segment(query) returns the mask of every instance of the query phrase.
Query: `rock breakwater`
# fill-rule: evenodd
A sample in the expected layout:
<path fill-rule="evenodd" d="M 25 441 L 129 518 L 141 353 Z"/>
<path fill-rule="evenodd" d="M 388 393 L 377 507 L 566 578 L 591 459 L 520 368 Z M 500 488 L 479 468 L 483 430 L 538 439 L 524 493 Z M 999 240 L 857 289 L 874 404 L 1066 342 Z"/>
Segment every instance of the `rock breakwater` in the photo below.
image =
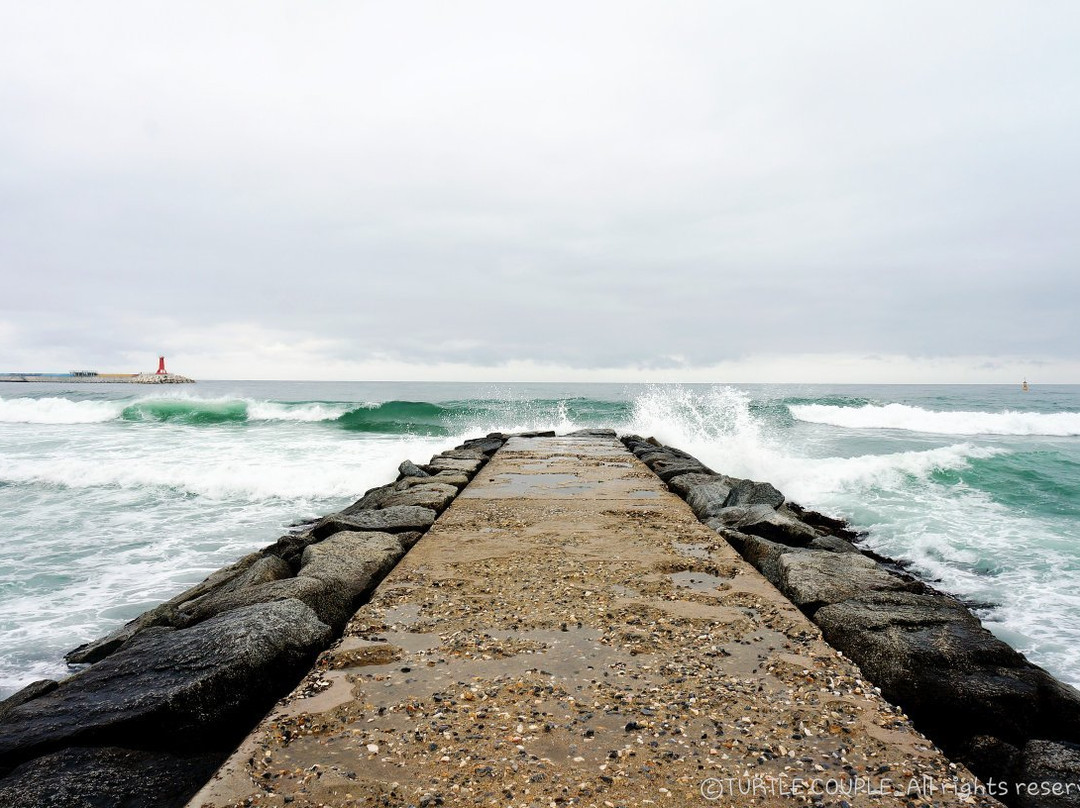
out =
<path fill-rule="evenodd" d="M 905 710 L 920 729 L 954 759 L 966 764 L 980 779 L 1011 782 L 1005 801 L 1022 806 L 1077 806 L 1080 802 L 1080 695 L 992 635 L 962 603 L 905 573 L 899 564 L 858 549 L 859 536 L 845 522 L 799 507 L 768 483 L 737 479 L 715 472 L 685 452 L 639 436 L 627 436 L 622 442 L 691 506 L 697 518 L 717 532 L 819 627 L 828 643 L 853 659 L 888 699 Z M 1029 794 L 1026 785 L 1038 783 L 1050 794 Z"/>
<path fill-rule="evenodd" d="M 420 466 L 405 460 L 395 482 L 370 490 L 353 505 L 307 525 L 231 565 L 110 634 L 71 651 L 66 660 L 89 666 L 64 681 L 35 682 L 0 704 L 0 804 L 24 808 L 99 805 L 165 808 L 182 805 L 208 778 L 275 700 L 291 689 L 309 669 L 316 656 L 339 636 L 347 620 L 507 438 L 497 434 L 468 441 Z"/>

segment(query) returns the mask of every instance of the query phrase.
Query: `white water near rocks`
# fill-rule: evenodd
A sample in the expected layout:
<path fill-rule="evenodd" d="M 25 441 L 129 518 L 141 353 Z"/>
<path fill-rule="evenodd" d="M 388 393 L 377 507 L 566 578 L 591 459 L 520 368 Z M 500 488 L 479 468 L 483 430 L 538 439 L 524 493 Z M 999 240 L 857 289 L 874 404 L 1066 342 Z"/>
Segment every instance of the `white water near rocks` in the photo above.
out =
<path fill-rule="evenodd" d="M 393 476 L 404 458 L 420 462 L 463 439 L 492 431 L 602 427 L 650 435 L 694 454 L 720 472 L 772 482 L 794 501 L 845 517 L 870 531 L 869 547 L 913 562 L 914 570 L 973 603 L 993 630 L 1064 680 L 1080 684 L 1080 591 L 1080 415 L 1080 388 L 940 387 L 856 387 L 407 384 L 206 382 L 179 390 L 0 384 L 0 686 L 2 696 L 37 678 L 64 676 L 63 652 L 106 632 L 245 553 L 274 541 L 290 523 L 336 510 Z"/>

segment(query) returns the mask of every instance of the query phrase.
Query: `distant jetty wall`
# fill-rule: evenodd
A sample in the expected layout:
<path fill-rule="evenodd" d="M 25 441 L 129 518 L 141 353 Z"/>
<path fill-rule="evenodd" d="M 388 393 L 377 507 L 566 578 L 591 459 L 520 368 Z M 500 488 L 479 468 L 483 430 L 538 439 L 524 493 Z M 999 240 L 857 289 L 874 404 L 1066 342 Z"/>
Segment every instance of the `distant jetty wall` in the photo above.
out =
<path fill-rule="evenodd" d="M 104 384 L 117 383 L 140 384 L 179 384 L 196 383 L 193 379 L 181 375 L 170 373 L 106 374 L 76 372 L 67 374 L 39 373 L 10 373 L 0 374 L 0 382 L 29 383 Z"/>

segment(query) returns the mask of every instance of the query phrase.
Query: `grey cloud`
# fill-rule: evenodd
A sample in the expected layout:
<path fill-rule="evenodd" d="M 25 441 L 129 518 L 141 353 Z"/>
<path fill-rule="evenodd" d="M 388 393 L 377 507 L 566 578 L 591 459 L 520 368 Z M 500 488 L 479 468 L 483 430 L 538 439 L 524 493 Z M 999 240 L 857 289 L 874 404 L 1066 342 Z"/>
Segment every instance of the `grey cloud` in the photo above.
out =
<path fill-rule="evenodd" d="M 1075 358 L 1078 238 L 1072 219 L 1080 201 L 1080 71 L 1074 49 L 1080 14 L 1070 3 L 835 4 L 546 4 L 542 9 L 496 3 L 365 5 L 178 5 L 114 2 L 106 10 L 74 3 L 12 5 L 0 43 L 0 223 L 1 319 L 17 324 L 21 350 L 85 349 L 105 364 L 145 338 L 123 313 L 175 317 L 190 328 L 252 322 L 333 340 L 339 354 L 484 364 L 533 358 L 577 367 L 699 365 L 761 353 L 1031 354 Z"/>

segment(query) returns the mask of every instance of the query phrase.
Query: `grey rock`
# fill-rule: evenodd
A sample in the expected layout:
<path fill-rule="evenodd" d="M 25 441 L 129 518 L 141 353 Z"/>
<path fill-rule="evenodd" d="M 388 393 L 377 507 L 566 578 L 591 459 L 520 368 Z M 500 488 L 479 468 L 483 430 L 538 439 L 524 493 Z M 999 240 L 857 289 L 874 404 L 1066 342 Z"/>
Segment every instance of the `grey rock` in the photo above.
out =
<path fill-rule="evenodd" d="M 462 448 L 470 449 L 481 452 L 490 457 L 504 445 L 506 439 L 499 437 L 486 437 L 488 438 L 469 439 L 462 444 Z"/>
<path fill-rule="evenodd" d="M 411 477 L 402 478 L 394 484 L 395 491 L 402 491 L 417 485 L 424 485 L 432 483 L 451 485 L 458 489 L 464 488 L 470 481 L 470 477 L 462 471 L 447 471 L 443 470 L 423 478 Z"/>
<path fill-rule="evenodd" d="M 381 507 L 386 508 L 398 506 L 417 506 L 431 509 L 440 514 L 457 495 L 458 489 L 451 485 L 433 482 L 413 486 L 403 491 L 394 491 L 382 501 Z M 347 510 L 342 514 L 348 514 Z"/>
<path fill-rule="evenodd" d="M 478 459 L 459 458 L 440 456 L 436 456 L 424 467 L 433 474 L 445 470 L 462 472 L 471 475 L 475 474 L 483 464 L 486 459 L 482 460 Z"/>
<path fill-rule="evenodd" d="M 96 748 L 72 747 L 33 760 L 19 766 L 0 782 L 0 805 L 18 808 L 181 808 L 212 775 L 221 763 L 225 753 L 219 752 L 183 757 L 161 751 L 143 751 L 112 747 Z"/>
<path fill-rule="evenodd" d="M 767 505 L 773 508 L 778 508 L 784 503 L 785 499 L 782 493 L 769 483 L 756 482 L 751 480 L 731 480 L 731 489 L 726 506 L 744 506 Z"/>
<path fill-rule="evenodd" d="M 906 592 L 877 592 L 822 607 L 813 616 L 827 642 L 850 656 L 890 700 L 901 705 L 924 731 L 944 746 L 975 735 L 991 735 L 1010 742 L 1039 736 L 1043 732 L 1073 738 L 1080 729 L 1080 694 L 1026 661 L 1023 656 L 993 636 L 963 605 L 943 595 Z"/>
<path fill-rule="evenodd" d="M 405 478 L 423 478 L 431 476 L 431 475 L 409 460 L 405 460 L 399 465 L 398 469 L 400 477 Z"/>
<path fill-rule="evenodd" d="M 433 461 L 440 458 L 466 460 L 474 460 L 482 462 L 486 461 L 487 457 L 484 453 L 476 449 L 468 448 L 459 448 L 448 450 L 440 453 L 432 458 Z"/>
<path fill-rule="evenodd" d="M 685 474 L 672 476 L 667 482 L 668 487 L 684 499 L 688 497 L 690 491 L 694 486 L 716 482 L 723 482 L 724 478 L 720 475 L 710 473 L 693 472 Z"/>
<path fill-rule="evenodd" d="M 1032 789 L 1025 787 L 1019 788 L 1017 804 L 1021 808 L 1076 808 L 1080 803 L 1080 746 L 1046 740 L 1031 740 L 1023 748 L 1015 781 L 1020 784 L 1035 784 L 1035 792 L 1046 791 L 1050 793 L 1031 793 Z"/>
<path fill-rule="evenodd" d="M 880 568 L 876 563 L 860 554 L 807 551 L 783 556 L 779 561 L 780 580 L 778 586 L 785 596 L 801 609 L 810 612 L 825 604 L 838 603 L 867 593 L 881 591 L 907 591 L 909 584 Z"/>
<path fill-rule="evenodd" d="M 346 514 L 352 514 L 361 511 L 383 507 L 383 503 L 388 497 L 393 496 L 395 492 L 393 484 L 389 484 L 368 490 L 361 498 L 351 505 L 342 509 L 341 513 Z"/>
<path fill-rule="evenodd" d="M 727 528 L 716 520 L 710 520 L 706 523 L 718 532 L 749 563 L 753 566 L 771 583 L 779 589 L 780 579 L 780 558 L 786 554 L 807 552 L 804 550 L 769 541 L 760 537 Z"/>
<path fill-rule="evenodd" d="M 172 749 L 198 748 L 217 733 L 232 733 L 235 726 L 252 724 L 285 689 L 289 688 L 331 638 L 330 629 L 305 605 L 295 599 L 237 609 L 185 630 L 150 629 L 141 633 L 105 659 L 60 684 L 57 690 L 14 708 L 0 727 L 0 766 L 12 766 L 66 746 L 99 745 L 152 748 L 166 741 Z"/>
<path fill-rule="evenodd" d="M 768 504 L 729 507 L 717 511 L 715 518 L 728 527 L 746 533 L 750 533 L 772 541 L 797 547 L 806 547 L 819 535 L 816 530 L 775 510 Z"/>
<path fill-rule="evenodd" d="M 847 541 L 834 535 L 826 535 L 814 539 L 808 544 L 809 549 L 826 551 L 836 553 L 861 553 L 854 545 Z"/>
<path fill-rule="evenodd" d="M 617 433 L 612 429 L 581 429 L 567 434 L 566 437 L 580 437 L 603 438 L 617 438 Z"/>
<path fill-rule="evenodd" d="M 675 477 L 689 473 L 710 473 L 712 470 L 695 460 L 676 457 L 671 459 L 655 458 L 644 462 L 665 482 Z"/>
<path fill-rule="evenodd" d="M 723 478 L 714 477 L 708 482 L 702 482 L 690 487 L 685 500 L 699 520 L 705 521 L 714 517 L 719 517 L 725 508 L 725 503 L 731 491 L 730 487 L 725 482 Z M 684 475 L 675 479 L 685 480 L 689 475 Z M 693 477 L 701 477 L 699 473 Z"/>
<path fill-rule="evenodd" d="M 435 511 L 425 507 L 409 505 L 398 505 L 381 509 L 361 511 L 349 515 L 341 514 L 331 514 L 316 524 L 311 533 L 318 541 L 341 531 L 375 531 L 382 532 L 425 531 L 434 523 L 437 515 Z"/>
<path fill-rule="evenodd" d="M 526 431 L 515 433 L 510 437 L 527 438 L 550 437 L 556 437 L 555 431 L 551 430 L 534 430 L 532 431 Z"/>
<path fill-rule="evenodd" d="M 59 684 L 54 680 L 37 680 L 27 685 L 0 702 L 0 722 L 14 708 L 55 690 Z"/>
<path fill-rule="evenodd" d="M 205 594 L 227 584 L 245 572 L 262 557 L 260 553 L 251 553 L 231 565 L 213 573 L 201 582 L 162 604 L 147 611 L 118 629 L 103 637 L 78 647 L 67 653 L 64 659 L 70 664 L 94 663 L 106 657 L 145 629 L 156 626 L 170 626 L 175 624 L 176 606 Z"/>
<path fill-rule="evenodd" d="M 310 577 L 297 576 L 221 594 L 215 593 L 204 597 L 184 607 L 178 614 L 179 627 L 187 627 L 232 610 L 256 604 L 295 599 L 301 601 L 315 612 L 319 619 L 337 631 L 342 627 L 355 610 L 351 595 L 337 584 Z"/>
<path fill-rule="evenodd" d="M 308 577 L 331 583 L 355 605 L 368 595 L 389 572 L 406 551 L 393 534 L 373 532 L 340 532 L 318 543 L 310 545 L 303 554 L 299 578 Z"/>

